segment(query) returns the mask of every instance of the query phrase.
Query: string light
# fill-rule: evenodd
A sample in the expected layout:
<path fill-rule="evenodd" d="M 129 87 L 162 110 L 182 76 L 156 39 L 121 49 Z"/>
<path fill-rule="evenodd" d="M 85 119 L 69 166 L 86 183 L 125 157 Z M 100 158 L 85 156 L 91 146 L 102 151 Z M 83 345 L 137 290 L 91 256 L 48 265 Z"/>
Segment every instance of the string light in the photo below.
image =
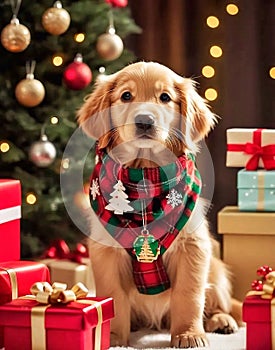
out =
<path fill-rule="evenodd" d="M 58 124 L 59 120 L 58 117 L 54 116 L 52 116 L 50 120 L 51 122 L 51 124 L 56 125 L 54 124 Z"/>
<path fill-rule="evenodd" d="M 66 158 L 62 160 L 62 164 L 61 164 L 63 169 L 68 169 L 69 168 L 69 164 L 70 162 L 68 158 Z"/>
<path fill-rule="evenodd" d="M 98 70 L 100 74 L 104 74 L 105 72 L 105 67 L 103 66 L 101 66 Z"/>
<path fill-rule="evenodd" d="M 36 203 L 37 199 L 36 195 L 33 193 L 28 193 L 26 197 L 26 203 L 32 205 Z"/>
<path fill-rule="evenodd" d="M 206 18 L 206 23 L 208 27 L 212 28 L 216 28 L 221 24 L 217 16 L 211 15 Z M 214 88 L 207 88 L 204 93 L 206 99 L 210 101 L 212 101 L 216 100 L 218 96 L 218 91 Z M 203 66 L 201 71 L 203 76 L 206 78 L 212 78 L 215 74 L 215 68 L 209 65 L 204 65 L 206 66 Z M 214 58 L 218 58 L 222 56 L 223 55 L 223 51 L 221 47 L 217 45 L 212 45 L 209 50 L 210 55 Z M 227 13 L 231 15 L 236 15 L 239 11 L 239 10 L 238 6 L 232 3 L 228 3 L 230 4 L 227 4 L 226 9 Z M 275 79 L 275 67 L 272 67 L 269 71 L 270 76 L 274 79 Z"/>
<path fill-rule="evenodd" d="M 275 67 L 273 67 L 269 70 L 269 74 L 272 79 L 275 79 Z"/>
<path fill-rule="evenodd" d="M 226 7 L 226 9 L 227 13 L 231 15 L 236 15 L 239 11 L 239 7 L 238 9 L 237 5 L 233 4 L 228 4 Z"/>
<path fill-rule="evenodd" d="M 85 34 L 83 33 L 76 33 L 74 36 L 74 40 L 79 43 L 83 42 L 85 39 Z"/>
<path fill-rule="evenodd" d="M 63 63 L 63 58 L 61 56 L 57 55 L 55 56 L 54 56 L 52 60 L 53 64 L 53 65 L 57 66 L 61 66 Z"/>
<path fill-rule="evenodd" d="M 10 148 L 9 144 L 6 142 L 2 142 L 0 145 L 0 151 L 4 153 L 8 152 Z"/>
<path fill-rule="evenodd" d="M 216 100 L 218 96 L 218 95 L 217 91 L 213 88 L 209 88 L 205 90 L 205 96 L 207 100 L 212 101 Z"/>
<path fill-rule="evenodd" d="M 207 65 L 202 68 L 202 73 L 204 77 L 208 78 L 212 78 L 215 74 L 215 69 L 211 66 Z"/>
<path fill-rule="evenodd" d="M 214 45 L 212 47 L 211 45 L 210 51 L 210 55 L 215 58 L 218 58 L 222 56 L 223 52 L 220 46 Z"/>
<path fill-rule="evenodd" d="M 207 25 L 211 28 L 217 28 L 219 25 L 219 19 L 215 16 L 209 16 L 206 21 Z"/>

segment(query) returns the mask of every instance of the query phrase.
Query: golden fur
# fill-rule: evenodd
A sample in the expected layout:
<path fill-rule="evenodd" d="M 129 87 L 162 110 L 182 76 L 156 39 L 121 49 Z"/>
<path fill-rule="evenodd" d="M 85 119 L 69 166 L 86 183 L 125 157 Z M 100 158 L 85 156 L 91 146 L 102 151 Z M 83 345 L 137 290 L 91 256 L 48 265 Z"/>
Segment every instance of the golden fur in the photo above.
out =
<path fill-rule="evenodd" d="M 237 323 L 229 313 L 234 313 L 240 322 L 240 305 L 236 300 L 232 305 L 231 286 L 227 270 L 222 261 L 212 256 L 212 239 L 209 232 L 208 224 L 204 216 L 204 205 L 202 199 L 197 205 L 189 221 L 163 256 L 163 260 L 171 282 L 171 289 L 156 295 L 146 295 L 138 293 L 133 280 L 131 266 L 131 256 L 115 242 L 105 230 L 95 215 L 91 219 L 90 254 L 96 282 L 97 296 L 113 296 L 115 303 L 115 317 L 111 324 L 111 345 L 127 346 L 131 328 L 143 327 L 170 328 L 171 336 L 171 346 L 184 348 L 206 346 L 205 330 L 229 333 L 237 331 Z M 138 167 L 153 167 L 170 163 L 173 156 L 178 156 L 184 152 L 197 152 L 197 141 L 204 138 L 215 124 L 216 118 L 196 91 L 192 80 L 181 77 L 166 67 L 152 62 L 140 62 L 128 66 L 120 71 L 97 82 L 95 89 L 78 112 L 79 123 L 86 133 L 99 141 L 99 147 L 106 148 L 110 155 L 124 166 Z"/>

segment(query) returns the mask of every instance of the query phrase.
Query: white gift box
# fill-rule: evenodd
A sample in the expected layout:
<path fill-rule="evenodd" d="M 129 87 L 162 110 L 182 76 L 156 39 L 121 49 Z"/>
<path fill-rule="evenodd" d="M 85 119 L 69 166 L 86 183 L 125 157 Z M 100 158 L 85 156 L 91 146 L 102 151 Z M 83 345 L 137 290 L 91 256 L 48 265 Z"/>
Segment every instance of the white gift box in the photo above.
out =
<path fill-rule="evenodd" d="M 247 170 L 255 170 L 258 168 L 264 168 L 268 170 L 275 169 L 275 129 L 255 129 L 237 128 L 227 129 L 227 143 L 226 166 L 229 167 L 246 167 Z"/>

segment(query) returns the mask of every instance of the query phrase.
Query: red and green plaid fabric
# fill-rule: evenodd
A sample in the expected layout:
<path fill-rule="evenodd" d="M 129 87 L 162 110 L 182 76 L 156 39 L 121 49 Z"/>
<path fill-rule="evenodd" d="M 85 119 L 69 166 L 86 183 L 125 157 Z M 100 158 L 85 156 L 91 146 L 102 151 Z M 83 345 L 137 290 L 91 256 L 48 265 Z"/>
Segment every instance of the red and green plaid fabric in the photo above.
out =
<path fill-rule="evenodd" d="M 169 288 L 170 284 L 166 271 L 162 262 L 162 256 L 172 243 L 188 220 L 199 196 L 201 189 L 201 177 L 195 165 L 194 156 L 190 154 L 179 156 L 175 162 L 162 167 L 138 169 L 125 168 L 113 160 L 102 150 L 97 150 L 99 161 L 96 165 L 91 177 L 91 182 L 98 182 L 99 188 L 99 194 L 94 198 L 90 195 L 91 206 L 110 235 L 123 246 L 132 257 L 133 275 L 137 288 L 143 294 L 157 294 Z M 142 207 L 145 203 L 144 213 L 148 231 L 158 241 L 160 248 L 160 254 L 157 260 L 151 263 L 138 262 L 132 245 L 143 229 Z M 128 196 L 129 205 L 135 209 L 130 212 L 125 212 L 120 216 L 105 208 L 110 198 L 110 194 L 118 180 L 121 180 L 125 188 L 125 192 Z"/>

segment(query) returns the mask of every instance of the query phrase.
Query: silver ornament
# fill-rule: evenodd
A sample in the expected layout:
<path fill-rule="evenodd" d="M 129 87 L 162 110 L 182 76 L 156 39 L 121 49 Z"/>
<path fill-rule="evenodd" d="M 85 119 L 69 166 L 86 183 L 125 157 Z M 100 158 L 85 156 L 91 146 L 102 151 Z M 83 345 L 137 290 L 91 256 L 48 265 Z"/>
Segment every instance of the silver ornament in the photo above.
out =
<path fill-rule="evenodd" d="M 50 165 L 54 160 L 56 156 L 56 150 L 54 145 L 49 141 L 48 140 L 47 136 L 45 134 L 41 136 L 40 140 L 33 143 L 30 148 L 29 153 L 29 158 L 36 166 L 41 167 L 46 167 Z"/>

